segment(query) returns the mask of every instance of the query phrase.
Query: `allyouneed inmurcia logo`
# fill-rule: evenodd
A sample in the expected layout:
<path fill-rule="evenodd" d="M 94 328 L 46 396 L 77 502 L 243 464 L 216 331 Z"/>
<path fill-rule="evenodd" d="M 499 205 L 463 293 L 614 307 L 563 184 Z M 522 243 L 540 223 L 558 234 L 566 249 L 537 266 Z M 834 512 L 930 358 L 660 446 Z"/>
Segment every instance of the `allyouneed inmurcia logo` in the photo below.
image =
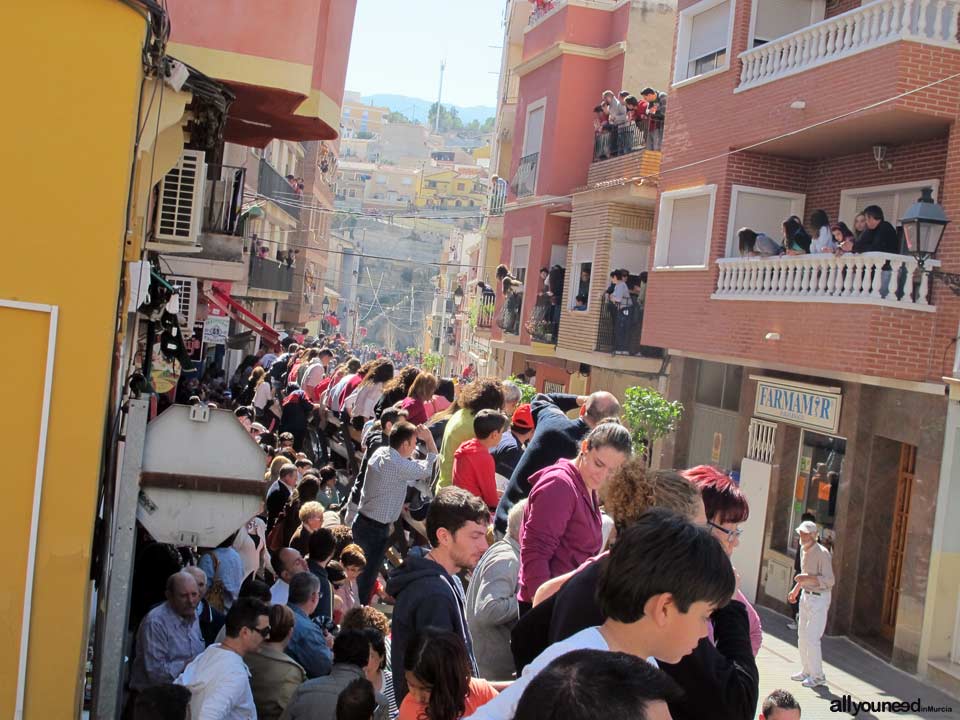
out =
<path fill-rule="evenodd" d="M 954 709 L 950 706 L 938 706 L 927 704 L 921 698 L 911 701 L 901 700 L 863 701 L 853 700 L 850 695 L 845 695 L 840 698 L 832 701 L 830 707 L 831 712 L 845 713 L 855 717 L 862 713 L 876 713 L 880 712 L 895 713 L 952 713 Z"/>

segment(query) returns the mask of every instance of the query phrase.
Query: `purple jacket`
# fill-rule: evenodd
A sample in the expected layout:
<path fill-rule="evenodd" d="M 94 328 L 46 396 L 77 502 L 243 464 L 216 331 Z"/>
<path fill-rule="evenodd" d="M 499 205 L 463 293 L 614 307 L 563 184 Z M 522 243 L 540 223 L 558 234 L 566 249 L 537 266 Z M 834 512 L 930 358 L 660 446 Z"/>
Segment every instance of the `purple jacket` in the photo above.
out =
<path fill-rule="evenodd" d="M 560 459 L 557 463 L 541 470 L 530 477 L 531 489 L 520 534 L 521 556 L 518 597 L 521 602 L 532 602 L 536 591 L 547 580 L 575 569 L 592 556 L 599 552 L 602 544 L 601 516 L 597 494 L 588 489 L 574 463 L 566 459 Z"/>

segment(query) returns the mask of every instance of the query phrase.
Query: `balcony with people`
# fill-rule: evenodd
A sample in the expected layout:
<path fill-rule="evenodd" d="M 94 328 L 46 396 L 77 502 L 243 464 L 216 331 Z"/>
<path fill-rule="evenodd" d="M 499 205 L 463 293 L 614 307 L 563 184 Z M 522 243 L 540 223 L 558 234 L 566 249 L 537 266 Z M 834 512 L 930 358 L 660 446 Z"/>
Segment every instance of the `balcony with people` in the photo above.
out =
<path fill-rule="evenodd" d="M 729 197 L 720 196 L 717 184 L 662 192 L 650 289 L 645 313 L 650 323 L 644 330 L 644 342 L 683 352 L 702 352 L 811 368 L 917 380 L 940 377 L 935 350 L 920 352 L 920 348 L 939 348 L 943 338 L 955 336 L 956 299 L 941 280 L 953 278 L 940 272 L 956 268 L 952 256 L 920 255 L 910 240 L 910 217 L 922 195 L 932 200 L 942 187 L 944 156 L 936 157 L 934 142 L 926 166 L 903 167 L 900 175 L 918 179 L 875 186 L 866 162 L 854 174 L 865 187 L 824 189 L 817 162 L 806 177 L 793 171 L 789 178 L 810 194 L 729 183 Z M 754 168 L 754 181 L 771 171 L 775 158 L 769 167 Z M 827 159 L 824 163 L 841 173 L 842 159 Z"/>
<path fill-rule="evenodd" d="M 259 238 L 255 234 L 250 241 L 248 285 L 249 289 L 279 293 L 289 293 L 293 290 L 294 268 L 296 261 L 296 256 L 300 254 L 300 250 L 288 247 Z"/>
<path fill-rule="evenodd" d="M 603 92 L 600 104 L 594 107 L 593 161 L 588 174 L 588 186 L 626 177 L 638 177 L 655 176 L 660 170 L 660 155 L 666 115 L 666 94 L 646 86 L 637 96 L 625 90 L 616 95 L 611 89 Z"/>

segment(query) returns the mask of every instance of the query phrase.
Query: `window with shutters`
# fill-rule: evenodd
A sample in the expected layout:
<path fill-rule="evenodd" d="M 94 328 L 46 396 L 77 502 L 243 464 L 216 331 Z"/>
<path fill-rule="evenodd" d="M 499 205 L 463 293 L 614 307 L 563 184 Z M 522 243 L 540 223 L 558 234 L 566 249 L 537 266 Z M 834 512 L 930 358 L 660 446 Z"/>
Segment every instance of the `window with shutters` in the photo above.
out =
<path fill-rule="evenodd" d="M 158 183 L 158 193 L 155 232 L 155 239 L 162 242 L 172 242 L 188 244 L 196 244 L 202 213 L 202 201 L 204 181 L 204 155 L 203 151 L 184 150 L 180 160 Z"/>
<path fill-rule="evenodd" d="M 526 277 L 530 246 L 530 237 L 520 239 L 514 239 L 511 250 L 510 274 L 521 283 L 524 283 Z"/>
<path fill-rule="evenodd" d="M 682 11 L 679 17 L 674 84 L 724 71 L 730 68 L 730 47 L 731 43 L 735 0 L 704 0 Z"/>
<path fill-rule="evenodd" d="M 569 309 L 588 310 L 590 305 L 591 286 L 596 243 L 592 242 L 571 243 L 571 255 L 572 261 L 569 279 L 570 285 L 567 295 L 567 305 Z"/>
<path fill-rule="evenodd" d="M 748 47 L 757 47 L 823 20 L 825 11 L 825 0 L 754 0 L 751 9 L 751 35 Z"/>
<path fill-rule="evenodd" d="M 657 269 L 687 270 L 692 269 L 706 269 L 709 258 L 717 185 L 706 185 L 692 188 L 661 193 L 654 264 Z"/>
<path fill-rule="evenodd" d="M 181 328 L 192 329 L 195 322 L 197 299 L 197 278 L 172 276 L 167 278 L 168 283 L 177 291 L 178 312 Z"/>
<path fill-rule="evenodd" d="M 727 237 L 726 257 L 740 257 L 738 231 L 742 228 L 748 228 L 757 233 L 763 233 L 778 242 L 782 242 L 782 222 L 793 215 L 803 217 L 806 195 L 745 186 L 733 185 L 731 192 L 731 199 Z"/>

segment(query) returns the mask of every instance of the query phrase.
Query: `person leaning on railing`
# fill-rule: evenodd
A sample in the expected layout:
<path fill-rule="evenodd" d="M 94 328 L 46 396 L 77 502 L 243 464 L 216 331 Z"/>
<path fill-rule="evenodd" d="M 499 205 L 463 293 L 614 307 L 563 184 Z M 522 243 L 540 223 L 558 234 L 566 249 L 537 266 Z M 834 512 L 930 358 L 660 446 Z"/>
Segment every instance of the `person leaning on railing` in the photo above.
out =
<path fill-rule="evenodd" d="M 751 229 L 745 227 L 738 230 L 739 250 L 739 254 L 743 257 L 757 256 L 762 257 L 767 257 L 778 256 L 784 253 L 783 247 L 777 242 L 764 233 L 758 233 Z"/>

